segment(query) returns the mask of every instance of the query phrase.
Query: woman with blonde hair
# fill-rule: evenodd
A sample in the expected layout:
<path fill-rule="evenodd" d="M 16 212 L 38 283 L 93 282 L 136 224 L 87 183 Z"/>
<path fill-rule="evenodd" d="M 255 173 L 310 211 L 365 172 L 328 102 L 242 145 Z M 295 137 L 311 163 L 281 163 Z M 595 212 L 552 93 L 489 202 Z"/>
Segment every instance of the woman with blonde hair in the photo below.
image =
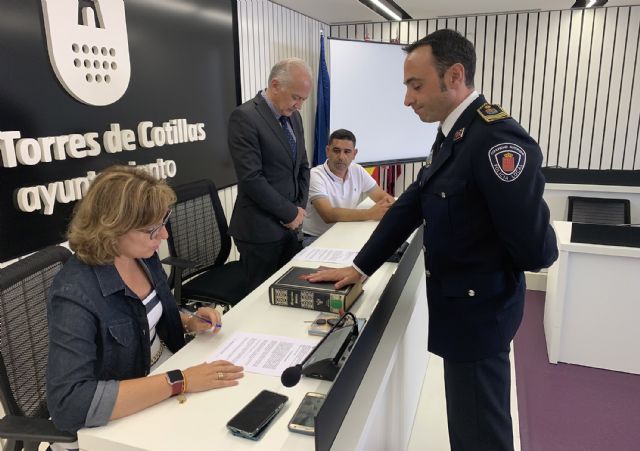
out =
<path fill-rule="evenodd" d="M 48 303 L 49 349 L 47 388 L 49 411 L 53 421 L 60 430 L 75 432 L 80 428 L 104 425 L 110 420 L 133 414 L 172 396 L 235 385 L 243 375 L 242 368 L 225 361 L 217 361 L 148 377 L 151 371 L 183 346 L 185 333 L 196 333 L 213 327 L 213 334 L 219 330 L 220 314 L 212 308 L 202 308 L 196 313 L 207 321 L 179 312 L 157 254 L 161 241 L 168 237 L 166 226 L 175 198 L 173 190 L 165 183 L 140 170 L 124 166 L 116 166 L 106 170 L 96 177 L 83 200 L 76 205 L 68 233 L 70 247 L 75 252 L 56 277 L 50 290 Z"/>

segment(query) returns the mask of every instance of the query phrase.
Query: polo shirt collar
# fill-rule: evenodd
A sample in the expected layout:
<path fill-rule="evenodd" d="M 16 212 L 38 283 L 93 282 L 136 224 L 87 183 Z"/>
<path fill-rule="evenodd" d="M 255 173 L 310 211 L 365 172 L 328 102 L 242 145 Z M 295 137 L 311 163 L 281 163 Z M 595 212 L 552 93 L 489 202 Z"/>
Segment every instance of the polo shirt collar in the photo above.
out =
<path fill-rule="evenodd" d="M 331 179 L 332 180 L 336 182 L 345 182 L 349 177 L 351 166 L 350 164 L 347 170 L 346 176 L 344 180 L 338 176 L 333 173 L 329 167 L 328 163 L 328 159 L 324 161 L 323 167 L 325 171 Z"/>

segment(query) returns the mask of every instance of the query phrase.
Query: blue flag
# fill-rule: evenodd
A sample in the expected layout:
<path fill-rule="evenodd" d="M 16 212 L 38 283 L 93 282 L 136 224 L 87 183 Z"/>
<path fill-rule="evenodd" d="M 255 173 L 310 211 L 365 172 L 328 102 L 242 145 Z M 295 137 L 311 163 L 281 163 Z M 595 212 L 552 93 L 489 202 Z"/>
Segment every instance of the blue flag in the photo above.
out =
<path fill-rule="evenodd" d="M 315 120 L 315 133 L 314 144 L 313 167 L 322 164 L 326 158 L 326 154 L 325 149 L 328 143 L 330 116 L 330 83 L 328 70 L 325 58 L 324 37 L 321 33 L 320 40 L 320 55 L 318 79 L 317 92 L 317 106 Z"/>

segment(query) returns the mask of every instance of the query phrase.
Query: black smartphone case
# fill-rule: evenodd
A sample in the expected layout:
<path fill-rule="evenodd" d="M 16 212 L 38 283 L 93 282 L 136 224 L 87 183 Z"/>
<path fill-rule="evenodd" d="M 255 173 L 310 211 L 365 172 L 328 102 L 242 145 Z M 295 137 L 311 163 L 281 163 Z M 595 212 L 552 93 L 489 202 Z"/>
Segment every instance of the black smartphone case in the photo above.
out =
<path fill-rule="evenodd" d="M 280 411 L 287 401 L 289 397 L 267 390 L 263 390 L 255 397 L 227 423 L 227 427 L 233 435 L 254 440 L 258 440 L 265 429 Z"/>

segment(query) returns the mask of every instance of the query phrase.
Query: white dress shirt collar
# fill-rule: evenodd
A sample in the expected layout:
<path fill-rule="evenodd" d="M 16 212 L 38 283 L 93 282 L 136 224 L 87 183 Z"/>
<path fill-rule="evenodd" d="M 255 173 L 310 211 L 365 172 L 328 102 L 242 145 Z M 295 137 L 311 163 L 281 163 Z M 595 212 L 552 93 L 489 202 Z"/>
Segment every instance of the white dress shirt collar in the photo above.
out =
<path fill-rule="evenodd" d="M 455 123 L 460 116 L 469 105 L 475 100 L 479 97 L 479 93 L 475 90 L 470 94 L 448 115 L 445 120 L 441 122 L 440 126 L 443 133 L 445 137 L 449 134 Z"/>

